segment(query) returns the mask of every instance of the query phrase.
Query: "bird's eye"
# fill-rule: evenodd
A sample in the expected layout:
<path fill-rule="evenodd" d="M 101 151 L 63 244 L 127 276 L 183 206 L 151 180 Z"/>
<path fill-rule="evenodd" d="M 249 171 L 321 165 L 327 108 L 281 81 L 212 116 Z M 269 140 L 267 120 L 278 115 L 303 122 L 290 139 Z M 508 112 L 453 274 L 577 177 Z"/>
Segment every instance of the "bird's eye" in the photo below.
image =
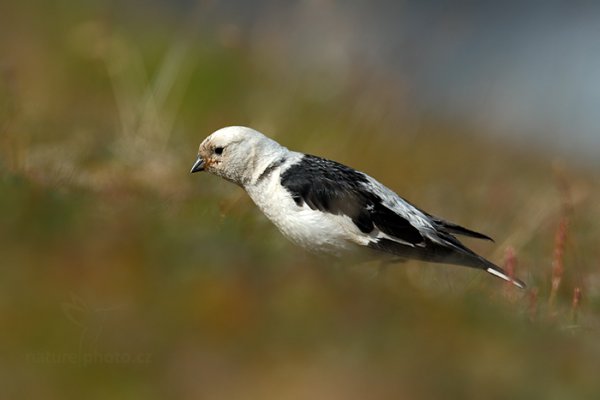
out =
<path fill-rule="evenodd" d="M 215 154 L 220 155 L 223 153 L 223 149 L 225 148 L 221 147 L 215 147 L 214 152 Z"/>

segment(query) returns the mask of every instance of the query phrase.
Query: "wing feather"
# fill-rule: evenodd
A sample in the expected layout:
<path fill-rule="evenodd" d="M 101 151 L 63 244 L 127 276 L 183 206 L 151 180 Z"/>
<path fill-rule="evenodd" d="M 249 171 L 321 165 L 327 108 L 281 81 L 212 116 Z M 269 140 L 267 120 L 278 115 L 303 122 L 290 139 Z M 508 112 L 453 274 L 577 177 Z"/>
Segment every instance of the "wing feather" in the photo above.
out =
<path fill-rule="evenodd" d="M 372 184 L 368 176 L 360 172 L 336 162 L 309 155 L 305 155 L 299 162 L 289 167 L 281 176 L 281 183 L 291 194 L 298 206 L 305 204 L 312 209 L 339 215 L 347 215 L 362 233 L 370 233 L 377 229 L 384 233 L 393 240 L 412 245 L 423 243 L 423 237 L 418 229 L 410 221 L 388 206 L 384 204 L 382 197 L 372 189 Z"/>
<path fill-rule="evenodd" d="M 493 240 L 485 235 L 433 216 L 420 210 L 374 179 L 363 173 L 333 161 L 305 154 L 299 161 L 286 169 L 281 175 L 281 184 L 291 195 L 298 206 L 306 205 L 312 209 L 331 214 L 348 216 L 359 230 L 369 237 L 367 247 L 397 256 L 403 259 L 417 259 L 431 262 L 455 264 L 482 269 L 520 287 L 524 287 L 523 282 L 510 277 L 499 267 L 475 253 L 460 242 L 453 234 L 457 234 L 482 239 Z"/>

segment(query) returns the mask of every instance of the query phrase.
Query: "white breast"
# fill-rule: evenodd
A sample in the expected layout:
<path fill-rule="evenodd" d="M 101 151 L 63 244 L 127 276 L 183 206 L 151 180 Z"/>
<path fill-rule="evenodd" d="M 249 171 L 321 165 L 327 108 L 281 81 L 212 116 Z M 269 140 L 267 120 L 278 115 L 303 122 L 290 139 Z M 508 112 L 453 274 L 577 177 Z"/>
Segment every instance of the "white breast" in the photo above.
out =
<path fill-rule="evenodd" d="M 282 234 L 295 243 L 313 252 L 333 253 L 338 255 L 348 250 L 354 250 L 357 244 L 366 245 L 367 241 L 349 217 L 331 214 L 312 209 L 305 204 L 298 206 L 289 193 L 280 183 L 281 168 L 276 168 L 270 175 L 255 185 L 249 185 L 246 190 L 259 209 L 275 224 Z"/>

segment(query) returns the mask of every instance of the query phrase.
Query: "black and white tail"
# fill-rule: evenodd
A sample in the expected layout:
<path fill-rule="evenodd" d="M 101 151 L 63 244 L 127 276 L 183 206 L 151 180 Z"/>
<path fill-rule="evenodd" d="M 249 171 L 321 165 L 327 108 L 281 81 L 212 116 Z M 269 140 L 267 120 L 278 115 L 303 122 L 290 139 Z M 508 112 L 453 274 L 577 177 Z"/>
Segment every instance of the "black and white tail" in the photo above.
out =
<path fill-rule="evenodd" d="M 497 277 L 513 284 L 518 287 L 522 289 L 523 289 L 527 288 L 524 282 L 518 279 L 514 278 L 512 278 L 505 273 L 502 269 L 494 265 L 492 266 L 488 266 L 485 271 Z"/>

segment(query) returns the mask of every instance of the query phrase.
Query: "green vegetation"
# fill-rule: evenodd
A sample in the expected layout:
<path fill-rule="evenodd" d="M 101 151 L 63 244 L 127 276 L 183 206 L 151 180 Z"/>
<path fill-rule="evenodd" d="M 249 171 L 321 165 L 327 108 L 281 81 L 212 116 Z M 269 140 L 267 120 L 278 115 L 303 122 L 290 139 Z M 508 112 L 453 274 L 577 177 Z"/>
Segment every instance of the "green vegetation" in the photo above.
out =
<path fill-rule="evenodd" d="M 80 399 L 253 398 L 425 398 L 548 399 L 599 398 L 600 322 L 599 175 L 530 154 L 508 143 L 475 135 L 465 123 L 421 115 L 399 116 L 384 82 L 365 85 L 358 73 L 333 90 L 320 73 L 295 74 L 255 49 L 230 26 L 216 27 L 216 33 L 180 30 L 168 16 L 133 17 L 64 1 L 39 4 L 0 5 L 0 324 L 0 398 Z M 368 172 L 424 209 L 496 237 L 496 244 L 467 241 L 476 250 L 502 265 L 504 258 L 529 285 L 529 291 L 519 291 L 483 273 L 456 267 L 409 263 L 376 275 L 377 265 L 342 266 L 315 259 L 288 243 L 257 210 L 240 189 L 212 176 L 187 174 L 201 140 L 215 129 L 232 124 L 250 125 L 291 147 L 338 160 Z"/>

